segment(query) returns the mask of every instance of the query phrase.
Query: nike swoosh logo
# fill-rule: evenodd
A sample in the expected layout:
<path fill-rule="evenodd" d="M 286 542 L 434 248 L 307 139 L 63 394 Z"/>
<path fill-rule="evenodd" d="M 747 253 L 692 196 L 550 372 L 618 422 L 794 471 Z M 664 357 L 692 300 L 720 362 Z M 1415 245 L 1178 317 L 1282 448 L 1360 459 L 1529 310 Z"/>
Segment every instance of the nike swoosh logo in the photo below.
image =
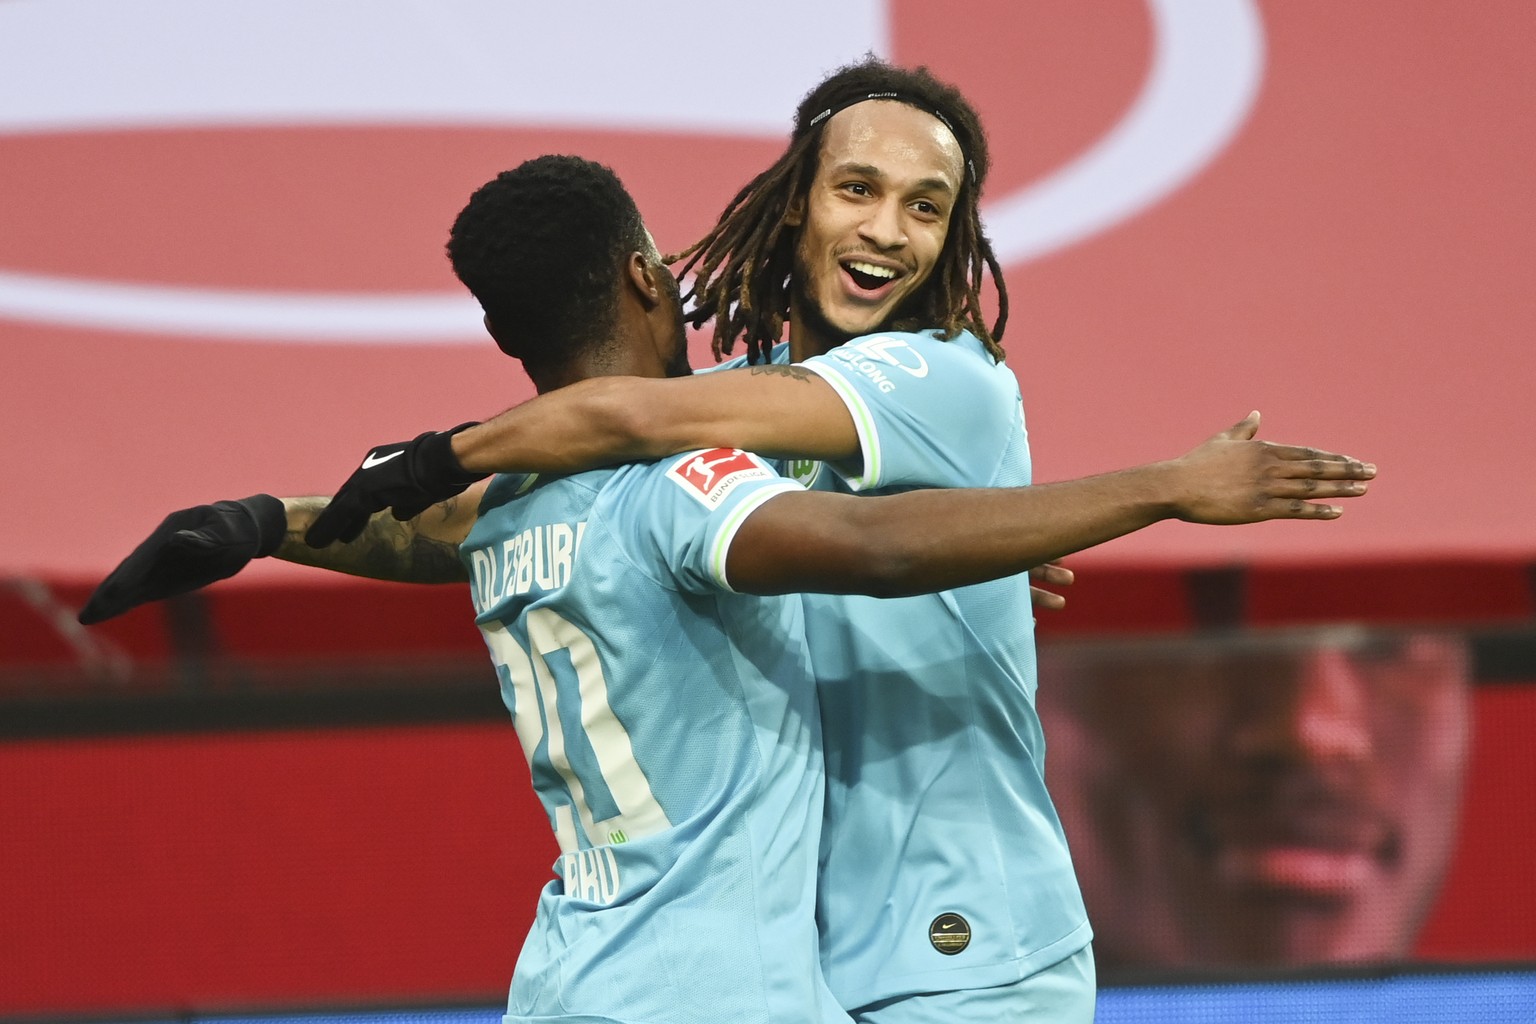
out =
<path fill-rule="evenodd" d="M 371 451 L 362 463 L 361 468 L 365 469 L 374 468 L 404 454 L 404 448 L 382 456 L 377 455 Z"/>
<path fill-rule="evenodd" d="M 956 927 L 956 922 L 949 922 L 940 925 L 940 930 L 949 930 Z"/>

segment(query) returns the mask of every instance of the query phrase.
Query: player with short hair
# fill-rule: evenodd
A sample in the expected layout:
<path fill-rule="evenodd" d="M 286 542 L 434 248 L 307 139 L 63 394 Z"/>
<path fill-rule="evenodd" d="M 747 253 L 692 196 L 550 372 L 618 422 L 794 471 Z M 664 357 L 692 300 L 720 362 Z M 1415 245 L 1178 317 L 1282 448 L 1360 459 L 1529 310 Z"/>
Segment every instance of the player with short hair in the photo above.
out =
<path fill-rule="evenodd" d="M 406 516 L 454 490 L 457 474 L 515 469 L 566 471 L 725 443 L 783 459 L 812 487 L 865 494 L 967 486 L 1022 486 L 1032 481 L 1018 381 L 1000 358 L 1007 294 L 976 214 L 989 163 L 979 120 L 960 94 L 927 75 L 871 59 L 835 72 L 801 102 L 786 154 L 735 197 L 712 234 L 690 251 L 692 321 L 715 318 L 717 354 L 743 335 L 754 363 L 789 322 L 788 344 L 768 350 L 769 362 L 672 381 L 595 380 L 526 403 L 395 469 L 355 472 L 309 534 L 321 544 L 387 505 Z M 1018 578 L 898 602 L 807 596 L 807 628 L 822 701 L 830 785 L 820 878 L 819 924 L 827 982 L 855 1018 L 873 1023 L 1033 1016 L 1054 1021 L 1091 1020 L 1095 1000 L 1090 933 L 1062 830 L 1043 781 L 1044 742 L 1033 702 L 1036 679 L 1028 583 Z M 1173 517 L 1207 524 L 1337 516 L 1338 507 L 1308 504 L 1307 496 L 1361 494 L 1375 467 L 1329 453 L 1256 441 L 1257 413 L 1219 437 L 1270 462 L 1247 481 L 1190 476 L 1172 493 L 1166 463 L 1026 490 L 1034 501 L 1019 523 L 1050 536 L 1046 561 Z M 991 271 L 1003 312 L 990 330 L 981 320 L 982 268 Z M 956 518 L 947 532 L 962 535 L 971 525 Z"/>
<path fill-rule="evenodd" d="M 798 599 L 746 597 L 749 575 L 727 581 L 739 532 L 764 502 L 795 488 L 744 452 L 718 451 L 553 479 L 507 476 L 492 479 L 459 546 L 477 615 L 538 792 L 561 848 L 556 880 L 545 887 L 513 977 L 506 1020 L 587 1019 L 651 1021 L 831 1021 L 843 1018 L 817 970 L 813 927 L 814 855 L 823 805 L 819 727 Z M 678 376 L 689 372 L 677 291 L 628 193 L 608 169 L 573 157 L 545 157 L 524 164 L 479 188 L 455 222 L 447 246 L 455 272 L 483 304 L 487 329 L 503 351 L 519 359 L 541 392 L 604 371 Z"/>

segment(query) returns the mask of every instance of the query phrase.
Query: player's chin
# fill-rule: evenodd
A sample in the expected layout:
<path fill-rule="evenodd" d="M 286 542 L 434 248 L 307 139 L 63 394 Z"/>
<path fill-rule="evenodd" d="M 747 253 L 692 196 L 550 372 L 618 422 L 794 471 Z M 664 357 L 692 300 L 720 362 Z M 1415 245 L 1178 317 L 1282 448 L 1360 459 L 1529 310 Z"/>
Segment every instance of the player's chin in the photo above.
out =
<path fill-rule="evenodd" d="M 884 329 L 894 312 L 894 304 L 886 303 L 877 306 L 849 303 L 840 303 L 828 312 L 826 320 L 839 334 L 847 338 L 851 338 L 879 332 Z"/>

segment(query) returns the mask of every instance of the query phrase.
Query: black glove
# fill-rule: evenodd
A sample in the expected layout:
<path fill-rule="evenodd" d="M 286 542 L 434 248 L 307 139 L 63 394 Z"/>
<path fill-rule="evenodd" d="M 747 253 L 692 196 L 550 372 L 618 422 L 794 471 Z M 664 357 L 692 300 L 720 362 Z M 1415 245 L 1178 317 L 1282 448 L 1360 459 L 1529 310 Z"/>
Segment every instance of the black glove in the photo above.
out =
<path fill-rule="evenodd" d="M 316 518 L 304 536 L 309 546 L 322 549 L 335 541 L 351 542 L 362 532 L 372 514 L 391 507 L 394 518 L 404 521 L 418 516 L 430 506 L 456 495 L 486 475 L 467 472 L 459 463 L 451 448 L 452 435 L 477 424 L 470 421 L 446 431 L 423 433 L 411 441 L 374 447 Z"/>
<path fill-rule="evenodd" d="M 77 617 L 80 623 L 89 625 L 109 619 L 139 605 L 194 590 L 238 573 L 251 559 L 270 555 L 278 548 L 286 533 L 287 519 L 282 500 L 267 494 L 259 494 L 237 501 L 221 501 L 172 512 L 94 591 Z"/>

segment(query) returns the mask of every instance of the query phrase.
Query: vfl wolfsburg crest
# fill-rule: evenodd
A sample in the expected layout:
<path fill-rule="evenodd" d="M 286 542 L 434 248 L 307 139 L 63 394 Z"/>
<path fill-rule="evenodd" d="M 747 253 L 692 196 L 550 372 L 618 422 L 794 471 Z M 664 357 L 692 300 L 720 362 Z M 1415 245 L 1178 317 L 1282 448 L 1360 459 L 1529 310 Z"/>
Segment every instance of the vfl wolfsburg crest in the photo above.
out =
<path fill-rule="evenodd" d="M 819 476 L 822 468 L 822 462 L 810 460 L 788 460 L 785 465 L 785 475 L 808 488 L 812 487 Z"/>

